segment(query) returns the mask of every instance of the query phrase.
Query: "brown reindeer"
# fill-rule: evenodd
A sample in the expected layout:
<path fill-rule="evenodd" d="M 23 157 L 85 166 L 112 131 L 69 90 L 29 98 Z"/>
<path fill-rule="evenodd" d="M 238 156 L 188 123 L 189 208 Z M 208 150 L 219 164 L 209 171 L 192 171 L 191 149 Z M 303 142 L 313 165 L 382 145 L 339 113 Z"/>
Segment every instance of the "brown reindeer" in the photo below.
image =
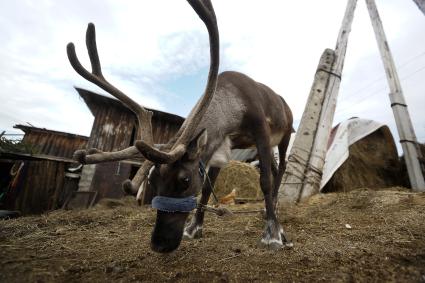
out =
<path fill-rule="evenodd" d="M 179 246 L 183 235 L 188 238 L 198 238 L 202 236 L 202 227 L 204 216 L 204 208 L 208 201 L 216 178 L 221 168 L 229 159 L 230 150 L 234 148 L 245 148 L 257 146 L 260 162 L 260 184 L 265 198 L 266 218 L 266 226 L 260 244 L 271 249 L 277 249 L 290 244 L 284 233 L 275 213 L 279 185 L 285 169 L 285 155 L 291 134 L 293 118 L 290 109 L 283 99 L 268 87 L 255 81 L 241 73 L 229 71 L 218 75 L 219 59 L 219 35 L 215 14 L 210 0 L 187 0 L 205 24 L 209 33 L 211 63 L 205 92 L 189 115 L 174 138 L 166 145 L 154 145 L 153 140 L 151 118 L 152 114 L 108 82 L 103 76 L 97 51 L 94 24 L 89 24 L 86 36 L 86 42 L 93 72 L 87 71 L 79 62 L 72 42 L 67 45 L 68 57 L 73 68 L 82 76 L 105 90 L 122 102 L 137 115 L 139 127 L 139 136 L 134 145 L 117 152 L 103 152 L 96 149 L 80 150 L 74 153 L 75 159 L 85 164 L 126 159 L 142 155 L 147 159 L 136 174 L 132 181 L 128 180 L 122 186 L 127 190 L 139 191 L 139 199 L 143 182 L 148 181 L 157 193 L 151 204 L 157 209 L 157 216 L 151 239 L 151 247 L 156 252 L 171 252 Z M 195 214 L 191 221 L 185 224 L 190 212 L 196 205 L 194 198 L 201 189 L 202 195 Z M 278 168 L 272 156 L 272 147 L 278 145 L 280 162 Z M 200 164 L 205 164 L 208 169 L 207 177 L 200 173 Z"/>

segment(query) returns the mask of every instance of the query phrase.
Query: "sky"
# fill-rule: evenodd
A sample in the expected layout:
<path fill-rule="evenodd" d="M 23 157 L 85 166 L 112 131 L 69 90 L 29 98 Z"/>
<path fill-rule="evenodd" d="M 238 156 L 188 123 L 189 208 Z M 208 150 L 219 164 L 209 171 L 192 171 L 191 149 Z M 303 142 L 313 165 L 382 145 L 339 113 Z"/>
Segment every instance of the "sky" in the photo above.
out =
<path fill-rule="evenodd" d="M 104 91 L 80 77 L 71 67 L 66 57 L 66 43 L 75 42 L 77 54 L 84 65 L 90 67 L 84 41 L 87 23 L 92 22 L 96 24 L 97 42 L 104 75 L 112 83 L 142 105 L 182 116 L 186 116 L 203 92 L 209 67 L 209 48 L 207 32 L 203 24 L 187 2 L 182 0 L 54 0 L 22 1 L 0 0 L 0 132 L 20 133 L 13 125 L 22 124 L 89 136 L 94 118 L 73 87 L 78 86 L 106 95 Z M 220 32 L 220 71 L 232 70 L 241 72 L 269 86 L 286 100 L 292 110 L 297 128 L 306 103 L 320 56 L 325 48 L 334 48 L 347 2 L 342 0 L 312 0 L 300 1 L 278 0 L 213 0 Z M 359 0 L 356 10 L 346 56 L 334 125 L 353 116 L 379 121 L 389 126 L 396 141 L 398 137 L 388 95 L 388 88 L 383 67 L 365 3 Z M 396 64 L 413 125 L 419 141 L 425 142 L 425 17 L 412 1 L 400 0 L 376 0 L 387 37 Z"/>

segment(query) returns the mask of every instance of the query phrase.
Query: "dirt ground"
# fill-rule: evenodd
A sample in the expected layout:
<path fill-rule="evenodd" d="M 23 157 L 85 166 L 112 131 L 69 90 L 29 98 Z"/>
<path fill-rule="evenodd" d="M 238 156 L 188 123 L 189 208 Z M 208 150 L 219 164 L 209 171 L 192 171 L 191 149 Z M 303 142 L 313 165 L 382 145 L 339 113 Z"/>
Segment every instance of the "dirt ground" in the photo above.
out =
<path fill-rule="evenodd" d="M 222 218 L 208 214 L 204 226 L 204 239 L 184 241 L 177 251 L 165 255 L 152 252 L 149 246 L 150 233 L 154 222 L 155 212 L 149 208 L 138 207 L 130 200 L 105 202 L 92 209 L 76 211 L 56 211 L 39 216 L 0 221 L 0 282 L 123 282 L 143 281 L 174 282 L 266 282 L 314 282 L 318 281 L 339 282 L 425 282 L 425 194 L 416 194 L 400 188 L 394 188 L 377 191 L 362 189 L 346 193 L 319 195 L 310 199 L 308 203 L 280 209 L 280 219 L 294 243 L 294 248 L 274 252 L 257 248 L 257 243 L 261 235 L 264 223 L 261 213 L 255 211 L 262 207 L 262 203 L 230 206 L 235 213 L 232 217 Z"/>

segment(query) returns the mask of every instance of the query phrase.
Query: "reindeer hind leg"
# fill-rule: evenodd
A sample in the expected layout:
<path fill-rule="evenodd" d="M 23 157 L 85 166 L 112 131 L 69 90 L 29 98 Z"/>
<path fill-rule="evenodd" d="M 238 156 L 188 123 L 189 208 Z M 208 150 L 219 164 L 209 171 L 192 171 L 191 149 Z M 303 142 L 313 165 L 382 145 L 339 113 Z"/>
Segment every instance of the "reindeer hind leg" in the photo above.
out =
<path fill-rule="evenodd" d="M 286 154 L 288 147 L 291 135 L 289 134 L 284 136 L 284 137 L 278 146 L 279 152 L 279 165 L 277 174 L 274 179 L 273 190 L 273 203 L 275 212 L 278 213 L 278 192 L 281 184 L 282 178 L 286 168 Z M 282 240 L 286 247 L 292 247 L 293 245 L 291 241 L 289 239 L 282 226 L 280 224 L 280 232 L 282 239 Z"/>
<path fill-rule="evenodd" d="M 191 220 L 186 226 L 184 230 L 184 239 L 194 239 L 202 237 L 202 230 L 204 218 L 204 210 L 198 206 L 194 215 Z M 217 177 L 221 169 L 217 167 L 211 167 L 208 171 L 208 177 L 210 181 L 206 180 L 202 188 L 200 204 L 205 205 L 207 204 L 210 196 Z"/>

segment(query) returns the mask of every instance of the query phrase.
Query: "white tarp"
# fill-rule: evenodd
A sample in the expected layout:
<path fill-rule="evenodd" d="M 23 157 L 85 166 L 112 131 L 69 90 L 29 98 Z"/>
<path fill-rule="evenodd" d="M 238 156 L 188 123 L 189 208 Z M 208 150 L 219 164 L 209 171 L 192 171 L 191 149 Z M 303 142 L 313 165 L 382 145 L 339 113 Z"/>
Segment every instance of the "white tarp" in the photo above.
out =
<path fill-rule="evenodd" d="M 320 189 L 321 190 L 331 178 L 338 168 L 346 161 L 349 156 L 349 146 L 366 136 L 374 132 L 385 125 L 372 120 L 353 118 L 339 124 L 332 143 L 328 149 L 325 161 Z"/>

